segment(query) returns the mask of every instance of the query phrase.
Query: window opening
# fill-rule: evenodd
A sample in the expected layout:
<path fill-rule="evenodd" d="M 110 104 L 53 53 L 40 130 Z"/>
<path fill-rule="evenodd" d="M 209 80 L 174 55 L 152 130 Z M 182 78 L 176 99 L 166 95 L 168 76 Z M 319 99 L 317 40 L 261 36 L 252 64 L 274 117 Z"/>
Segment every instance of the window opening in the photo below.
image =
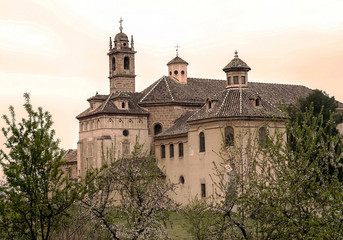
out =
<path fill-rule="evenodd" d="M 205 184 L 201 184 L 201 197 L 204 198 L 206 197 L 206 185 Z"/>
<path fill-rule="evenodd" d="M 124 131 L 123 129 L 123 134 L 124 136 L 128 136 L 129 134 L 129 132 L 126 128 Z"/>
<path fill-rule="evenodd" d="M 161 158 L 165 158 L 165 145 L 161 145 Z"/>
<path fill-rule="evenodd" d="M 225 142 L 226 146 L 234 146 L 234 129 L 231 127 L 229 126 L 225 128 Z"/>
<path fill-rule="evenodd" d="M 174 145 L 172 144 L 170 144 L 170 158 L 173 158 L 174 156 Z"/>
<path fill-rule="evenodd" d="M 130 66 L 128 65 L 130 65 L 129 61 L 129 57 L 124 57 L 124 69 L 128 70 Z"/>
<path fill-rule="evenodd" d="M 200 144 L 199 149 L 200 152 L 205 152 L 205 136 L 203 132 L 202 131 L 199 135 L 199 146 Z"/>
<path fill-rule="evenodd" d="M 185 180 L 183 176 L 181 175 L 179 179 L 179 182 L 182 184 L 186 183 L 185 182 Z"/>
<path fill-rule="evenodd" d="M 162 132 L 162 126 L 160 124 L 156 124 L 154 127 L 154 135 L 157 135 Z"/>
<path fill-rule="evenodd" d="M 234 84 L 239 84 L 239 81 L 238 76 L 234 76 Z"/>
<path fill-rule="evenodd" d="M 179 157 L 183 157 L 184 153 L 183 148 L 183 143 L 179 143 Z"/>
<path fill-rule="evenodd" d="M 245 76 L 241 76 L 241 83 L 244 84 L 246 83 L 245 78 Z"/>

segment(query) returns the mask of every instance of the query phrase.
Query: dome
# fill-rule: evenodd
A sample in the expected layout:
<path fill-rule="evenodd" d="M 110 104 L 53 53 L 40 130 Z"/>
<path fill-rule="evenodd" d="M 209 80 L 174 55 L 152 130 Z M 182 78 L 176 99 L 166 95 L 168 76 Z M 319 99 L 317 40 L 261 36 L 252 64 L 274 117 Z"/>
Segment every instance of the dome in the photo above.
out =
<path fill-rule="evenodd" d="M 118 41 L 128 41 L 128 38 L 126 34 L 122 32 L 121 32 L 117 34 L 116 35 L 114 40 L 117 42 Z"/>
<path fill-rule="evenodd" d="M 235 56 L 234 59 L 231 60 L 230 63 L 226 65 L 223 69 L 223 71 L 227 72 L 232 71 L 240 71 L 238 70 L 248 71 L 252 69 L 243 61 L 238 57 L 237 52 L 235 52 Z"/>

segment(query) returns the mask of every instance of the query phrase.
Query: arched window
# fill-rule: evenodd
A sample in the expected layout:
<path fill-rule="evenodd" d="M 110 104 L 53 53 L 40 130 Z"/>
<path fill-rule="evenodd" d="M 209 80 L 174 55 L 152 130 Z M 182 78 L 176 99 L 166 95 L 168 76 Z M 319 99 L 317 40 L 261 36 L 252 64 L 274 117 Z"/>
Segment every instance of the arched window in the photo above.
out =
<path fill-rule="evenodd" d="M 125 102 L 122 102 L 121 104 L 122 108 L 125 108 Z"/>
<path fill-rule="evenodd" d="M 115 63 L 116 65 L 115 57 L 113 57 L 112 60 L 112 69 L 114 72 L 116 68 Z"/>
<path fill-rule="evenodd" d="M 162 132 L 162 126 L 160 124 L 156 124 L 154 127 L 154 135 L 156 135 Z"/>
<path fill-rule="evenodd" d="M 261 127 L 259 130 L 259 145 L 260 147 L 264 147 L 266 143 L 266 139 L 267 135 L 266 129 L 265 127 Z"/>
<path fill-rule="evenodd" d="M 231 127 L 229 126 L 225 128 L 225 145 L 228 146 L 234 146 L 234 129 Z"/>
<path fill-rule="evenodd" d="M 165 158 L 165 145 L 161 145 L 161 158 Z"/>
<path fill-rule="evenodd" d="M 127 70 L 130 68 L 130 64 L 129 57 L 124 57 L 124 69 L 128 69 Z"/>
<path fill-rule="evenodd" d="M 183 143 L 179 143 L 178 148 L 179 146 L 179 157 L 183 157 L 184 153 L 183 148 Z"/>
<path fill-rule="evenodd" d="M 199 151 L 201 152 L 205 152 L 205 137 L 204 132 L 201 132 L 199 135 Z"/>
<path fill-rule="evenodd" d="M 174 145 L 172 144 L 170 144 L 170 158 L 173 158 L 174 156 Z"/>

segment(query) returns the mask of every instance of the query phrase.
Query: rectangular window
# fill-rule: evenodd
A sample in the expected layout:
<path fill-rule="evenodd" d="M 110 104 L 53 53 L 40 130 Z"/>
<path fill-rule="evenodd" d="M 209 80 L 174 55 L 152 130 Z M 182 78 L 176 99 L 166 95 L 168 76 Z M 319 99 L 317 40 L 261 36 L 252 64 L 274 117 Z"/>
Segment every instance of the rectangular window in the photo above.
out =
<path fill-rule="evenodd" d="M 228 85 L 231 85 L 231 77 L 228 77 Z"/>
<path fill-rule="evenodd" d="M 206 185 L 205 184 L 201 184 L 201 197 L 204 198 L 206 197 Z"/>
<path fill-rule="evenodd" d="M 170 158 L 173 158 L 174 156 L 174 145 L 172 144 L 170 144 Z"/>
<path fill-rule="evenodd" d="M 179 143 L 179 157 L 183 157 L 184 153 L 183 148 L 183 143 Z"/>
<path fill-rule="evenodd" d="M 165 145 L 161 145 L 161 158 L 165 158 Z"/>
<path fill-rule="evenodd" d="M 199 152 L 205 152 L 205 137 L 204 132 L 201 132 L 199 135 Z"/>
<path fill-rule="evenodd" d="M 244 84 L 246 83 L 245 78 L 245 76 L 241 76 L 241 83 Z"/>
<path fill-rule="evenodd" d="M 234 84 L 239 84 L 239 80 L 238 76 L 234 76 Z"/>

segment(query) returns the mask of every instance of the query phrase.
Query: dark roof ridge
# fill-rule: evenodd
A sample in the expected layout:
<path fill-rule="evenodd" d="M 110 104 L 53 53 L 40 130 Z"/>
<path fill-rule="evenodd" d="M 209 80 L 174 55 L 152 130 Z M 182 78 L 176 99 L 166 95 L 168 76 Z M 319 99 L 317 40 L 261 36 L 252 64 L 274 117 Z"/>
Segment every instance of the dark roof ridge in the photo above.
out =
<path fill-rule="evenodd" d="M 214 79 L 206 78 L 192 77 L 187 77 L 187 79 L 192 79 L 201 80 L 216 81 L 225 81 L 225 79 Z"/>
<path fill-rule="evenodd" d="M 248 86 L 249 84 L 249 83 L 258 84 L 274 84 L 288 86 L 300 86 L 310 88 L 304 85 L 298 84 L 280 83 L 275 83 L 263 82 L 259 82 L 249 81 Z"/>

